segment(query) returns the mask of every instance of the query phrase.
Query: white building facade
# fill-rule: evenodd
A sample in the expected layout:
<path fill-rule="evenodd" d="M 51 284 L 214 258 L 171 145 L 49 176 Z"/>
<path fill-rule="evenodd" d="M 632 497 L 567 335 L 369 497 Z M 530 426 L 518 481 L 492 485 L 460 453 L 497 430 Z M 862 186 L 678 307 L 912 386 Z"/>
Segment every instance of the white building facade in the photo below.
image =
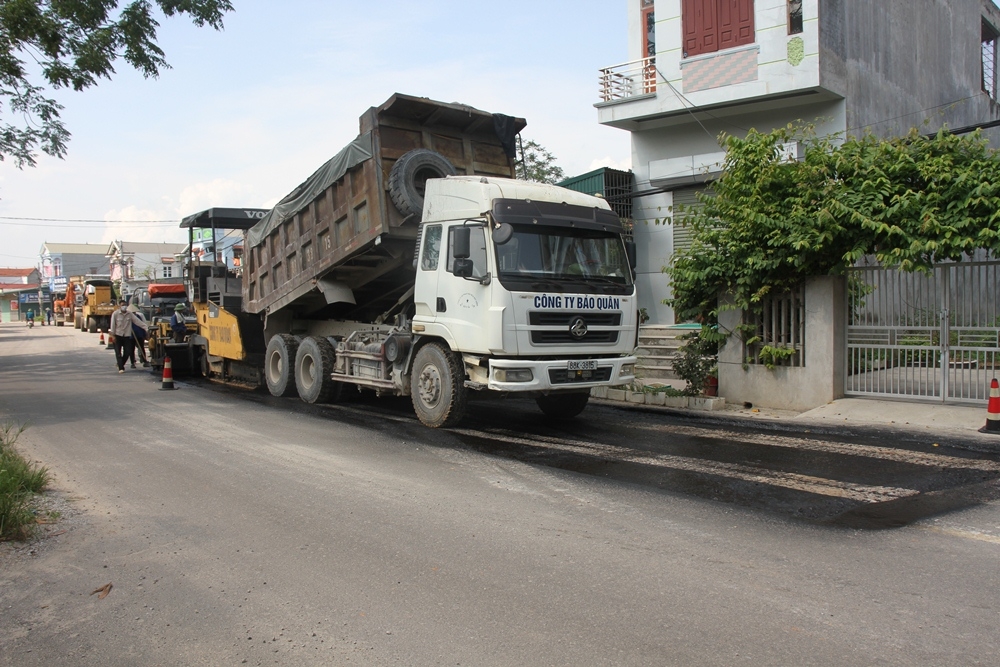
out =
<path fill-rule="evenodd" d="M 723 133 L 743 137 L 751 128 L 763 132 L 791 124 L 812 124 L 819 135 L 873 133 L 880 136 L 904 134 L 913 126 L 929 133 L 945 125 L 953 129 L 1000 120 L 997 102 L 996 49 L 1000 12 L 990 0 L 940 0 L 916 3 L 906 0 L 628 0 L 629 62 L 600 70 L 599 123 L 631 132 L 636 197 L 633 204 L 640 303 L 653 323 L 674 324 L 674 314 L 662 301 L 670 296 L 668 281 L 662 270 L 675 250 L 689 241 L 681 217 L 673 214 L 675 203 L 694 204 L 705 183 L 719 174 L 724 155 L 717 138 Z M 801 150 L 795 145 L 786 147 L 792 156 Z"/>

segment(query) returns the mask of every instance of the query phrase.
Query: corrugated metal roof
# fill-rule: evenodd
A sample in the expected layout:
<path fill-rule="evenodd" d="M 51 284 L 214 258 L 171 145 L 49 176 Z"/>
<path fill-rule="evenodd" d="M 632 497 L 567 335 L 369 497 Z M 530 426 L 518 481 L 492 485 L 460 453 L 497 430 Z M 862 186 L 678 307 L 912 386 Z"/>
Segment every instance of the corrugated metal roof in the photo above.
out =
<path fill-rule="evenodd" d="M 103 244 L 75 243 L 47 243 L 43 243 L 41 253 L 47 252 L 51 254 L 87 254 L 105 256 L 107 252 L 107 246 Z"/>
<path fill-rule="evenodd" d="M 0 268 L 0 277 L 23 277 L 31 275 L 37 269 L 33 268 Z"/>
<path fill-rule="evenodd" d="M 183 252 L 188 245 L 184 243 L 167 243 L 127 242 L 123 241 L 121 244 L 123 253 L 144 253 L 164 255 L 171 255 Z"/>

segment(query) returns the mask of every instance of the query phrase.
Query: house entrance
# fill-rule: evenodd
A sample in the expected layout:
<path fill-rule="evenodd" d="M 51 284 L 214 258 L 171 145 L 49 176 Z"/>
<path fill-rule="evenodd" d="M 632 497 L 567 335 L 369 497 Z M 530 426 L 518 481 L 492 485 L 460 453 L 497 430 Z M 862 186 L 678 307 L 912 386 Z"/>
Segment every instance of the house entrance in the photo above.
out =
<path fill-rule="evenodd" d="M 877 267 L 858 267 L 850 269 L 847 276 L 847 363 L 844 395 L 891 397 L 961 403 L 966 402 L 985 403 L 989 396 L 990 381 L 1000 373 L 1000 261 L 941 263 L 927 273 L 911 273 Z"/>

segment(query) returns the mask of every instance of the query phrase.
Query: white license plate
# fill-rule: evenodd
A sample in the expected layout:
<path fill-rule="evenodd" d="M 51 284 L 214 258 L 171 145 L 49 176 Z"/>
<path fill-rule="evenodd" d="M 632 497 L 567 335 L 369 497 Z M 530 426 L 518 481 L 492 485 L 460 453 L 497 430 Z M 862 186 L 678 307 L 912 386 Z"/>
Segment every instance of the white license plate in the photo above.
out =
<path fill-rule="evenodd" d="M 568 363 L 568 371 L 574 371 L 597 370 L 597 360 L 570 360 Z"/>

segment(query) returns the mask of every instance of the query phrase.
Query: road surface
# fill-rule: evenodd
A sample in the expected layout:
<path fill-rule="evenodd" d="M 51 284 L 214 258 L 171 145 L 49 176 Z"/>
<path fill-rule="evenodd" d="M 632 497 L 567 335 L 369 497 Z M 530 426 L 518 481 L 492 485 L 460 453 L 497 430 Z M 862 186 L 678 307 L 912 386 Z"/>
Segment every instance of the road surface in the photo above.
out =
<path fill-rule="evenodd" d="M 954 665 L 995 664 L 1000 647 L 1000 505 L 997 500 L 1000 463 L 986 455 L 919 442 L 751 431 L 597 404 L 571 424 L 550 423 L 529 401 L 473 402 L 462 428 L 435 431 L 419 425 L 405 399 L 357 400 L 331 406 L 308 406 L 296 400 L 178 379 L 176 391 L 162 391 L 160 379 L 142 371 L 116 372 L 112 352 L 98 345 L 97 337 L 67 328 L 0 325 L 0 416 L 30 423 L 19 446 L 54 473 L 50 506 L 62 509 L 58 522 L 41 526 L 44 538 L 23 546 L 0 545 L 0 665 Z M 91 593 L 111 583 L 106 597 Z"/>

